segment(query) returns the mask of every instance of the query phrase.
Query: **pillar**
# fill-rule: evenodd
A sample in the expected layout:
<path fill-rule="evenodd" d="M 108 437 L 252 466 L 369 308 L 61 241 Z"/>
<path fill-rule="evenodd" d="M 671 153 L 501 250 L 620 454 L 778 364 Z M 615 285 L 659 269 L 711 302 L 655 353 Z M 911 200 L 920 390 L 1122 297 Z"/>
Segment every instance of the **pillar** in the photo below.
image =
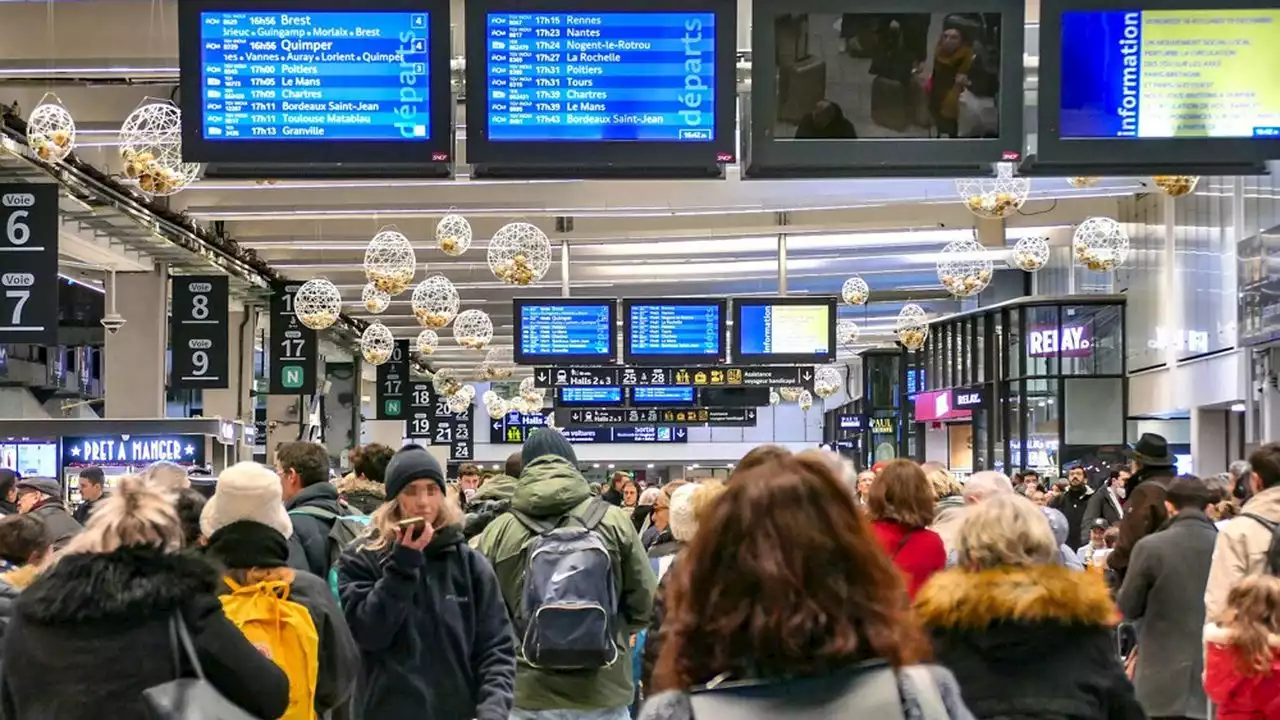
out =
<path fill-rule="evenodd" d="M 167 342 L 168 273 L 161 265 L 158 271 L 143 273 L 115 273 L 109 276 L 107 301 L 108 313 L 113 305 L 117 314 L 124 318 L 125 324 L 113 333 L 105 333 L 104 359 L 105 417 L 109 419 L 130 418 L 161 418 L 165 416 L 165 397 Z"/>
<path fill-rule="evenodd" d="M 268 395 L 266 406 L 267 436 L 265 440 L 266 454 L 266 464 L 274 465 L 276 447 L 283 443 L 297 441 L 306 419 L 306 408 L 302 406 L 301 396 L 291 395 Z"/>
<path fill-rule="evenodd" d="M 1196 408 L 1190 412 L 1191 448 L 1194 473 L 1201 477 L 1207 477 L 1216 473 L 1225 471 L 1232 460 L 1233 451 L 1230 446 L 1229 424 L 1234 418 L 1234 414 L 1227 410 Z"/>

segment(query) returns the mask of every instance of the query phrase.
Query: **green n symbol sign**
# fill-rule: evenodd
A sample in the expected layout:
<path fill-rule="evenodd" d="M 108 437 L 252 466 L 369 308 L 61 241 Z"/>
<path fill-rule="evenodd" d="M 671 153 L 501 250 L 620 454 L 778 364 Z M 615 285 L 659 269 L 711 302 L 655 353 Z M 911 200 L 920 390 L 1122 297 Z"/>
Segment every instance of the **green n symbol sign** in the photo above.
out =
<path fill-rule="evenodd" d="M 286 388 L 301 388 L 303 385 L 303 367 L 296 365 L 286 365 L 281 367 L 281 385 Z"/>

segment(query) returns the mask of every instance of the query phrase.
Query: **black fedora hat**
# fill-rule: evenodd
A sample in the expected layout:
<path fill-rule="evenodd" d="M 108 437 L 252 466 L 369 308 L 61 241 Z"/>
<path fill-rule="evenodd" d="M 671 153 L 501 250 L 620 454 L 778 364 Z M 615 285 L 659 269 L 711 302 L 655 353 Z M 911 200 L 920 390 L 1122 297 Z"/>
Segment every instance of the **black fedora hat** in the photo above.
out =
<path fill-rule="evenodd" d="M 1154 433 L 1143 433 L 1135 445 L 1126 451 L 1126 455 L 1130 458 L 1145 466 L 1162 467 L 1168 467 L 1176 464 L 1175 459 L 1169 450 L 1167 440 L 1161 435 Z"/>

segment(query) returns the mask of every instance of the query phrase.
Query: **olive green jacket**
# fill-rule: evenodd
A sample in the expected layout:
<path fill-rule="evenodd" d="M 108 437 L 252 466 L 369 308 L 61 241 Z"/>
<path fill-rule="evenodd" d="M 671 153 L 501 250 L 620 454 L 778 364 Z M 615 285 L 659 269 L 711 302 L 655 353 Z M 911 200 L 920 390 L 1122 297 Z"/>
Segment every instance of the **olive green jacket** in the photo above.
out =
<path fill-rule="evenodd" d="M 618 629 L 618 659 L 613 665 L 592 673 L 557 673 L 534 669 L 518 657 L 514 707 L 526 710 L 571 709 L 580 710 L 615 708 L 631 705 L 634 690 L 629 635 L 649 625 L 657 581 L 646 553 L 627 512 L 611 507 L 597 529 L 611 553 L 619 597 Z M 525 467 L 512 497 L 511 508 L 538 519 L 556 519 L 568 514 L 581 515 L 593 497 L 582 474 L 567 460 L 549 454 L 535 459 Z M 516 619 L 522 595 L 526 546 L 533 537 L 532 533 L 509 513 L 494 520 L 480 537 L 477 549 L 493 564 L 509 615 Z"/>

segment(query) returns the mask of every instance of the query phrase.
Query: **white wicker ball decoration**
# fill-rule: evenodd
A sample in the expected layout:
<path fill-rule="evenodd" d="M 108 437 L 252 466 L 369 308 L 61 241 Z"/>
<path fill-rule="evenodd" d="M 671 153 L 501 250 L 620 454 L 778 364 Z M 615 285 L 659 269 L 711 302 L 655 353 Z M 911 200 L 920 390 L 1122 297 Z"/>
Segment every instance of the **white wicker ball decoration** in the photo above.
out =
<path fill-rule="evenodd" d="M 1024 271 L 1034 273 L 1046 267 L 1050 258 L 1050 248 L 1047 238 L 1040 236 L 1028 236 L 1020 239 L 1013 248 L 1011 265 Z"/>
<path fill-rule="evenodd" d="M 502 227 L 493 237 L 488 247 L 487 262 L 492 273 L 506 284 L 528 285 L 543 278 L 550 266 L 551 256 L 550 242 L 545 233 L 531 223 L 513 222 Z"/>
<path fill-rule="evenodd" d="M 519 393 L 523 395 L 536 392 L 540 389 L 536 387 L 535 381 L 533 377 L 526 377 L 519 383 Z"/>
<path fill-rule="evenodd" d="M 979 293 L 986 288 L 992 278 L 993 266 L 992 262 L 982 245 L 972 239 L 964 239 L 951 242 L 944 247 L 937 262 L 937 275 L 944 288 L 957 297 L 969 297 Z"/>
<path fill-rule="evenodd" d="M 438 248 L 447 255 L 454 256 L 459 256 L 470 248 L 472 240 L 472 229 L 470 223 L 463 216 L 451 213 L 443 217 L 438 223 L 435 230 L 435 236 Z"/>
<path fill-rule="evenodd" d="M 510 407 L 509 403 L 492 390 L 485 392 L 481 399 L 488 415 L 492 419 L 499 419 L 505 416 L 510 411 Z"/>
<path fill-rule="evenodd" d="M 198 163 L 182 162 L 181 112 L 177 106 L 167 101 L 147 100 L 128 116 L 121 127 L 119 141 L 125 176 L 144 193 L 154 196 L 168 196 L 178 193 L 199 178 L 201 167 Z"/>
<path fill-rule="evenodd" d="M 479 369 L 479 377 L 484 380 L 501 380 L 511 377 L 514 371 L 513 350 L 509 348 L 490 348 L 486 354 L 486 356 Z"/>
<path fill-rule="evenodd" d="M 769 402 L 770 406 L 775 406 L 779 405 L 782 401 L 782 397 L 777 390 L 771 388 L 769 394 Z"/>
<path fill-rule="evenodd" d="M 427 278 L 414 289 L 411 300 L 412 310 L 420 326 L 438 330 L 448 325 L 458 313 L 460 298 L 454 284 L 442 275 L 434 275 Z"/>
<path fill-rule="evenodd" d="M 379 289 L 372 283 L 368 283 L 363 287 L 361 300 L 364 307 L 368 312 L 375 314 L 381 314 L 387 310 L 391 302 L 391 294 Z"/>
<path fill-rule="evenodd" d="M 454 323 L 454 336 L 459 346 L 475 350 L 484 350 L 492 340 L 494 328 L 492 321 L 486 312 L 475 309 L 463 311 L 458 315 Z"/>
<path fill-rule="evenodd" d="M 809 390 L 805 389 L 800 392 L 796 402 L 802 411 L 807 413 L 809 409 L 813 406 L 814 400 L 813 394 Z"/>
<path fill-rule="evenodd" d="M 381 291 L 394 295 L 404 292 L 412 283 L 416 268 L 416 255 L 408 238 L 392 226 L 388 226 L 381 229 L 369 242 L 363 260 L 363 268 L 366 278 Z"/>
<path fill-rule="evenodd" d="M 366 362 L 375 366 L 383 364 L 391 358 L 395 348 L 395 340 L 390 330 L 380 322 L 374 322 L 367 326 L 360 339 L 360 347 L 362 355 Z"/>
<path fill-rule="evenodd" d="M 456 415 L 464 414 L 472 402 L 472 398 L 462 391 L 448 397 L 446 401 L 448 410 Z"/>
<path fill-rule="evenodd" d="M 1199 176 L 1154 176 L 1152 179 L 1154 183 L 1162 192 L 1172 197 L 1180 197 L 1194 192 L 1199 180 Z"/>
<path fill-rule="evenodd" d="M 323 330 L 333 325 L 340 316 L 342 304 L 341 294 L 337 287 L 326 279 L 313 279 L 307 281 L 299 288 L 294 297 L 294 314 L 304 326 L 314 330 Z"/>
<path fill-rule="evenodd" d="M 1030 179 L 1014 175 L 1014 163 L 997 163 L 997 176 L 993 178 L 965 178 L 956 180 L 956 188 L 966 206 L 971 212 L 980 217 L 992 219 L 1004 218 L 1013 214 L 1022 207 L 1026 200 L 1030 189 Z"/>
<path fill-rule="evenodd" d="M 59 162 L 66 158 L 74 149 L 76 133 L 76 127 L 74 119 L 57 97 L 51 94 L 46 94 L 30 114 L 27 121 L 27 143 L 39 158 L 48 162 Z"/>
<path fill-rule="evenodd" d="M 433 387 L 437 394 L 447 397 L 456 394 L 462 389 L 463 385 L 461 381 L 453 370 L 447 369 L 442 369 L 435 373 L 432 379 Z"/>
<path fill-rule="evenodd" d="M 909 350 L 918 350 L 922 348 L 927 340 L 929 331 L 926 312 L 920 306 L 914 303 L 907 303 L 902 309 L 896 321 L 896 328 L 895 332 L 900 343 Z"/>
<path fill-rule="evenodd" d="M 835 395 L 841 388 L 843 380 L 842 376 L 837 368 L 829 367 L 821 367 L 816 370 L 814 377 L 814 388 L 813 393 L 819 397 L 824 399 Z"/>
<path fill-rule="evenodd" d="M 476 389 L 474 385 L 464 385 L 459 392 L 464 395 L 470 399 L 474 399 L 476 395 Z"/>
<path fill-rule="evenodd" d="M 838 344 L 844 347 L 848 348 L 855 345 L 860 335 L 860 329 L 856 321 L 849 319 L 839 319 L 837 323 L 836 331 Z"/>
<path fill-rule="evenodd" d="M 845 303 L 856 306 L 864 305 L 869 298 L 870 290 L 868 283 L 859 276 L 855 275 L 847 279 L 843 284 L 841 294 Z"/>
<path fill-rule="evenodd" d="M 439 343 L 439 339 L 438 335 L 434 330 L 424 329 L 418 335 L 415 341 L 415 346 L 417 353 L 423 356 L 428 356 L 433 354 L 437 348 Z"/>
<path fill-rule="evenodd" d="M 1075 176 L 1067 178 L 1068 184 L 1075 188 L 1082 189 L 1088 188 L 1097 184 L 1101 179 L 1100 177 L 1088 176 Z"/>
<path fill-rule="evenodd" d="M 788 402 L 796 402 L 799 398 L 804 388 L 800 387 L 780 387 L 778 392 L 782 400 Z"/>
<path fill-rule="evenodd" d="M 1104 217 L 1091 217 L 1082 222 L 1074 231 L 1072 243 L 1074 256 L 1089 269 L 1098 272 L 1110 271 L 1122 265 L 1125 261 L 1129 252 L 1129 239 L 1123 225 L 1113 219 Z"/>

